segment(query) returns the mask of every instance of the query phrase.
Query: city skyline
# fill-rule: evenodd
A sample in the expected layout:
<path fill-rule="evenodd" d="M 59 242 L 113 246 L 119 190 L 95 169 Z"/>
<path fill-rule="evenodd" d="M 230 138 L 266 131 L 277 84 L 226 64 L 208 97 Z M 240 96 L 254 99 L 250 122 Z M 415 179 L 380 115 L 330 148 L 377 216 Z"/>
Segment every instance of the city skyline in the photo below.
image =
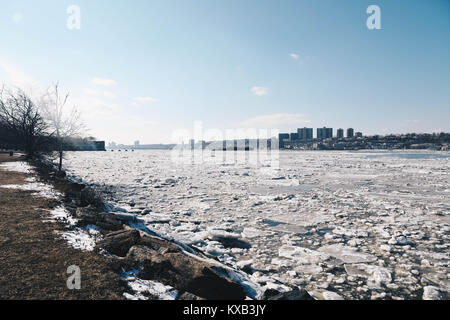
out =
<path fill-rule="evenodd" d="M 103 140 L 131 144 L 137 139 L 146 143 L 172 143 L 171 136 L 176 129 L 191 129 L 194 121 L 201 120 L 206 128 L 225 130 L 231 128 L 279 129 L 281 133 L 295 126 L 347 128 L 355 124 L 366 134 L 381 134 L 417 132 L 449 132 L 450 70 L 450 2 L 443 0 L 429 2 L 419 1 L 285 1 L 281 4 L 273 1 L 152 1 L 134 1 L 132 6 L 125 3 L 105 1 L 76 1 L 80 11 L 80 29 L 70 30 L 67 26 L 69 2 L 40 1 L 38 15 L 28 1 L 19 0 L 5 3 L 0 14 L 0 83 L 34 89 L 35 93 L 59 80 L 63 89 L 71 93 L 70 103 L 79 107 L 91 135 Z M 371 30 L 366 27 L 368 5 L 379 5 L 381 12 L 381 30 Z"/>

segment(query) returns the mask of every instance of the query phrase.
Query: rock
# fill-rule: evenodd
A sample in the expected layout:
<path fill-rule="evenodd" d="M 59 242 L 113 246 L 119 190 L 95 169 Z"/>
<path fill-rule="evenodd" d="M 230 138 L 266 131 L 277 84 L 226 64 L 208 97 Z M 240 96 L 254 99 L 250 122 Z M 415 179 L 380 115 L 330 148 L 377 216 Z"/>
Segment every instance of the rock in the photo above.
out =
<path fill-rule="evenodd" d="M 62 170 L 60 171 L 58 171 L 55 176 L 59 178 L 65 178 L 67 176 L 66 171 Z"/>
<path fill-rule="evenodd" d="M 270 288 L 265 290 L 261 298 L 261 300 L 268 300 L 273 297 L 279 295 L 280 293 L 279 291 L 275 289 Z"/>
<path fill-rule="evenodd" d="M 220 275 L 209 267 L 204 265 L 201 269 L 194 270 L 192 277 L 186 284 L 186 291 L 192 292 L 201 297 L 214 300 L 244 300 L 246 297 L 244 290 L 240 285 Z"/>
<path fill-rule="evenodd" d="M 140 238 L 139 243 L 139 245 L 142 245 L 147 247 L 153 250 L 157 251 L 161 254 L 169 253 L 182 252 L 180 248 L 175 244 L 166 240 L 159 238 L 146 235 L 144 235 Z"/>
<path fill-rule="evenodd" d="M 96 225 L 102 229 L 110 231 L 116 231 L 122 229 L 122 222 L 114 214 L 108 213 L 98 213 L 95 209 L 91 208 L 78 208 L 76 211 L 76 216 L 79 220 L 78 224 L 81 226 Z"/>
<path fill-rule="evenodd" d="M 138 230 L 124 230 L 120 231 L 114 232 L 108 234 L 104 239 L 98 242 L 97 247 L 102 248 L 111 253 L 121 257 L 125 257 L 130 249 L 130 248 L 139 243 L 140 239 L 140 234 Z"/>
<path fill-rule="evenodd" d="M 127 222 L 136 222 L 137 220 L 136 215 L 131 212 L 129 213 L 118 213 L 114 214 L 120 221 Z M 138 212 L 140 213 L 140 210 L 136 212 Z M 137 211 L 133 211 L 135 212 Z"/>
<path fill-rule="evenodd" d="M 267 299 L 270 300 L 314 300 L 314 298 L 305 290 L 301 290 L 297 289 L 291 291 L 277 294 Z"/>
<path fill-rule="evenodd" d="M 142 268 L 141 278 L 145 280 L 154 280 L 171 286 L 182 292 L 188 292 L 194 295 L 205 299 L 218 300 L 243 300 L 246 296 L 242 287 L 236 283 L 223 276 L 213 269 L 214 267 L 203 261 L 194 258 L 187 255 L 177 248 L 172 247 L 170 243 L 160 246 L 158 250 L 155 250 L 158 246 L 155 239 L 151 239 L 151 248 L 145 245 L 135 245 L 129 251 L 126 259 L 128 265 Z M 140 242 L 150 244 L 149 238 L 144 241 Z"/>
<path fill-rule="evenodd" d="M 423 295 L 422 299 L 425 300 L 440 300 L 442 299 L 442 295 L 441 292 L 438 287 L 432 286 L 427 286 L 423 288 Z"/>

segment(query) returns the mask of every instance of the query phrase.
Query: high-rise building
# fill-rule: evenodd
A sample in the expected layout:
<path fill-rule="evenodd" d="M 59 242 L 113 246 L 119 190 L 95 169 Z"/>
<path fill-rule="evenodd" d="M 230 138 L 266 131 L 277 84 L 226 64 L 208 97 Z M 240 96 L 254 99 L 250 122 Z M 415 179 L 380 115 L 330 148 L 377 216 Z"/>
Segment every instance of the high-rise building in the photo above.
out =
<path fill-rule="evenodd" d="M 306 128 L 299 128 L 297 131 L 298 135 L 298 139 L 303 140 L 308 140 L 313 139 L 313 128 L 308 128 L 304 127 Z"/>
<path fill-rule="evenodd" d="M 363 136 L 362 132 L 356 132 L 356 137 L 358 137 L 362 138 Z"/>
<path fill-rule="evenodd" d="M 352 128 L 348 128 L 347 131 L 347 138 L 351 138 L 354 137 L 354 129 Z"/>
<path fill-rule="evenodd" d="M 324 127 L 322 128 L 317 128 L 317 139 L 323 139 L 332 138 L 333 136 L 333 129 L 331 128 Z"/>
<path fill-rule="evenodd" d="M 341 128 L 337 130 L 337 138 L 340 139 L 344 138 L 344 130 Z"/>
<path fill-rule="evenodd" d="M 287 133 L 280 133 L 278 137 L 279 143 L 279 147 L 282 148 L 284 147 L 284 140 L 288 140 L 289 138 L 289 134 Z"/>
<path fill-rule="evenodd" d="M 298 133 L 290 133 L 289 136 L 290 141 L 295 141 L 299 140 L 299 136 Z"/>
<path fill-rule="evenodd" d="M 323 133 L 322 135 L 323 131 L 322 128 L 317 128 L 316 132 L 317 130 L 316 138 L 319 139 L 323 139 Z"/>

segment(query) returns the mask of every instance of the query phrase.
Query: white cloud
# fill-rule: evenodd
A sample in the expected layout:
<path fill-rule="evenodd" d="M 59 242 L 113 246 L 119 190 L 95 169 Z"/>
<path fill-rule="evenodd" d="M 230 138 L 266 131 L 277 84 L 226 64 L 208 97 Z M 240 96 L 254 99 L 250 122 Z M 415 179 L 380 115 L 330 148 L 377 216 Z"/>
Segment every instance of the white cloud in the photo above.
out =
<path fill-rule="evenodd" d="M 23 19 L 23 14 L 19 12 L 17 12 L 12 15 L 12 21 L 17 24 L 21 22 Z"/>
<path fill-rule="evenodd" d="M 295 60 L 298 60 L 299 59 L 299 55 L 294 53 L 289 53 L 289 56 Z"/>
<path fill-rule="evenodd" d="M 117 85 L 117 82 L 115 80 L 109 79 L 104 79 L 95 77 L 95 78 L 92 79 L 91 82 L 96 85 L 107 86 L 113 86 Z"/>
<path fill-rule="evenodd" d="M 251 118 L 244 121 L 239 124 L 244 127 L 261 128 L 282 128 L 290 126 L 296 126 L 302 124 L 309 123 L 310 121 L 306 119 L 303 114 L 278 113 L 279 114 L 262 115 Z"/>
<path fill-rule="evenodd" d="M 99 96 L 112 99 L 116 98 L 116 94 L 114 92 L 108 91 L 99 91 L 94 89 L 88 88 L 84 91 L 86 95 L 93 96 Z"/>
<path fill-rule="evenodd" d="M 256 96 L 264 96 L 268 94 L 268 89 L 269 88 L 256 86 L 251 88 L 251 92 Z"/>
<path fill-rule="evenodd" d="M 138 102 L 143 103 L 153 103 L 159 101 L 155 98 L 146 96 L 147 97 L 137 97 L 134 99 Z"/>

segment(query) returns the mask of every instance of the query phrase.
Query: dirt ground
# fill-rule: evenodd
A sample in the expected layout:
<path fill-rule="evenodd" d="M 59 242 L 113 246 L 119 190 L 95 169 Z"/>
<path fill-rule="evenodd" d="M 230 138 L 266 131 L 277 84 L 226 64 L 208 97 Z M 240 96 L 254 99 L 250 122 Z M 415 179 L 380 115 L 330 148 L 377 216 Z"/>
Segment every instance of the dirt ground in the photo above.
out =
<path fill-rule="evenodd" d="M 127 291 L 126 282 L 120 279 L 118 275 L 109 268 L 109 258 L 97 254 L 73 249 L 55 234 L 55 230 L 62 230 L 63 226 L 57 223 L 42 222 L 48 218 L 48 210 L 58 205 L 58 201 L 31 196 L 31 192 L 12 189 L 0 188 L 0 299 L 35 300 L 86 300 L 91 299 L 100 300 L 123 299 L 123 292 Z M 68 290 L 66 283 L 71 274 L 67 274 L 67 268 L 72 265 L 77 265 L 81 271 L 81 290 Z M 24 184 L 27 174 L 10 172 L 0 169 L 0 185 L 17 184 Z M 0 154 L 0 162 L 22 160 L 17 157 L 11 158 L 6 154 Z"/>

